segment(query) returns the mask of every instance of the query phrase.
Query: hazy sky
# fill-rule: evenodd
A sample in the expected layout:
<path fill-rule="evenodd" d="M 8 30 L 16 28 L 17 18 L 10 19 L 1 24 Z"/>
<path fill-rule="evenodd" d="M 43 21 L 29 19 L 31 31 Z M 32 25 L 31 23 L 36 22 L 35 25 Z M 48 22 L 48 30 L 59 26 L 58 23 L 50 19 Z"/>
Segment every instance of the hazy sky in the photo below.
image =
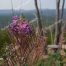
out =
<path fill-rule="evenodd" d="M 34 0 L 13 0 L 12 1 L 13 1 L 13 8 L 16 9 L 20 9 L 18 10 L 23 9 L 27 10 L 31 9 L 35 9 L 34 2 Z M 48 9 L 55 9 L 56 7 L 56 2 L 55 4 L 56 0 L 38 0 L 39 8 L 40 8 L 40 2 L 39 1 L 41 1 L 41 8 Z M 6 0 L 0 0 L 0 9 L 11 9 L 12 7 L 11 2 L 11 0 Z M 65 3 L 65 9 L 66 7 L 66 1 Z M 61 0 L 61 1 L 62 1 L 63 0 Z"/>

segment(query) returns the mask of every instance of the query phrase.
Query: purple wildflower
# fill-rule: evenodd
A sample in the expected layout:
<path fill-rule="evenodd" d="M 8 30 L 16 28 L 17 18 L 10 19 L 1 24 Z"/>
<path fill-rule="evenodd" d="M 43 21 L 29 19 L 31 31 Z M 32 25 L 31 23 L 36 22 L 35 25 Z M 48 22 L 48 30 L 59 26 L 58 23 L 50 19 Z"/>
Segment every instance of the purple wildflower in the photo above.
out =
<path fill-rule="evenodd" d="M 10 25 L 10 29 L 14 34 L 14 32 L 20 34 L 25 35 L 29 35 L 33 32 L 32 31 L 30 24 L 29 25 L 28 21 L 24 20 L 18 20 L 20 19 L 16 16 L 14 16 L 13 19 L 13 21 Z"/>
<path fill-rule="evenodd" d="M 12 20 L 18 20 L 20 18 L 17 16 L 13 16 Z"/>
<path fill-rule="evenodd" d="M 32 32 L 31 26 L 26 22 L 22 24 L 21 29 L 23 32 L 23 33 L 27 34 L 31 34 Z"/>

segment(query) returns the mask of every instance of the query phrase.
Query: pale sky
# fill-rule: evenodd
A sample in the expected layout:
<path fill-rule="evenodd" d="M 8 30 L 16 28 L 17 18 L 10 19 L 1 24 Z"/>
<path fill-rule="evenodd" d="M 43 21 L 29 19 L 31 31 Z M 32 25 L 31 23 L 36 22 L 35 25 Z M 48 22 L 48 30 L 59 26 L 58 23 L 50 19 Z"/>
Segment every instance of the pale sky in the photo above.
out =
<path fill-rule="evenodd" d="M 13 7 L 14 9 L 18 9 L 19 11 L 20 9 L 24 9 L 24 10 L 31 10 L 31 9 L 35 9 L 35 6 L 34 6 L 34 0 L 12 0 L 13 1 Z M 38 0 L 39 8 L 40 8 L 40 2 L 41 2 L 41 8 L 43 8 L 43 9 L 55 9 L 56 8 L 56 3 L 55 2 L 56 2 L 56 0 Z M 11 9 L 12 8 L 12 5 L 11 5 L 11 0 L 0 0 L 0 9 Z M 66 2 L 65 2 L 65 8 L 66 8 Z M 62 0 L 61 0 L 62 1 Z M 40 1 L 40 2 L 39 1 Z"/>

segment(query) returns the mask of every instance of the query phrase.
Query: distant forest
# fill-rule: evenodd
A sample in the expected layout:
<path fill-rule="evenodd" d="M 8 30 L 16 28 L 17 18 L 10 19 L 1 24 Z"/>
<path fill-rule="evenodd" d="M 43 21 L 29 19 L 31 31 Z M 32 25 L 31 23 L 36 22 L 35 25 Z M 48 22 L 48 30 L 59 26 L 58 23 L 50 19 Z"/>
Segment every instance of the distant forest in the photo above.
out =
<path fill-rule="evenodd" d="M 31 20 L 35 18 L 35 15 L 36 11 L 34 10 L 20 10 L 22 11 L 14 10 L 13 12 L 11 10 L 0 10 L 0 28 L 2 28 L 6 26 L 11 23 L 11 21 L 13 15 L 14 15 L 18 15 L 19 17 L 20 14 L 24 17 L 30 21 Z M 48 26 L 50 24 L 54 23 L 55 22 L 56 12 L 57 11 L 53 10 L 45 9 L 47 10 L 42 10 L 40 11 L 42 22 L 43 25 Z M 64 11 L 64 18 L 66 18 L 66 8 Z M 36 25 L 36 22 L 32 23 L 35 25 Z M 14 14 L 12 15 L 12 13 Z"/>

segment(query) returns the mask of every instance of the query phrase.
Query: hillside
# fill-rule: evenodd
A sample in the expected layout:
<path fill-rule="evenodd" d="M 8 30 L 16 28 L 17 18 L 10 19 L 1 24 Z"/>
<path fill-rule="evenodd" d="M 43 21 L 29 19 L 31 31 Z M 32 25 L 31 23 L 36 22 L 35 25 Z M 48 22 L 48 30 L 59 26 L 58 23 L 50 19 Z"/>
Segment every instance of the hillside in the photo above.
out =
<path fill-rule="evenodd" d="M 36 10 L 21 10 L 20 12 L 19 10 L 15 10 L 12 12 L 12 10 L 0 10 L 0 28 L 4 27 L 5 26 L 11 23 L 11 18 L 13 15 L 21 15 L 21 14 L 26 17 L 28 20 L 32 20 L 33 18 L 35 18 L 35 13 L 36 13 Z M 56 15 L 56 10 L 50 10 L 50 9 L 41 10 L 40 12 L 42 16 L 42 22 L 44 24 L 45 23 L 45 24 L 50 24 L 53 23 L 54 20 Z M 64 10 L 64 18 L 66 18 L 66 9 Z M 46 22 L 46 23 L 45 22 Z"/>

